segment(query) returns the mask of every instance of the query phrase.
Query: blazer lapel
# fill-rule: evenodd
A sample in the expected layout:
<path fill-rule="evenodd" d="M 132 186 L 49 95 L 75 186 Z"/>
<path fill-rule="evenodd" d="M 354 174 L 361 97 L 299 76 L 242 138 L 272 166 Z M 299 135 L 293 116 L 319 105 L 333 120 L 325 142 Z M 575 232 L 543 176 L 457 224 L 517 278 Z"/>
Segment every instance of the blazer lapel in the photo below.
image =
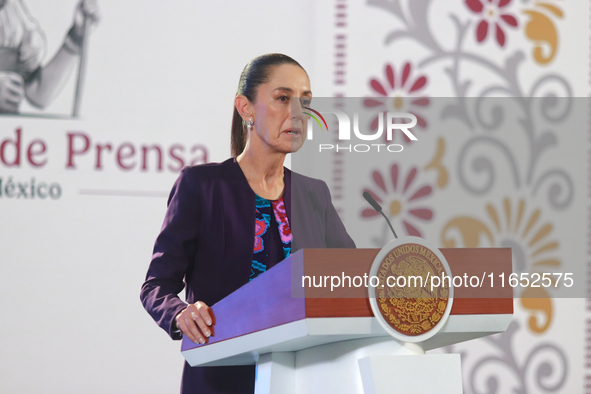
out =
<path fill-rule="evenodd" d="M 227 161 L 227 165 L 229 183 L 224 181 L 220 195 L 223 199 L 225 236 L 227 245 L 226 255 L 237 261 L 249 262 L 238 268 L 242 276 L 248 281 L 253 254 L 255 226 L 255 195 L 238 164 L 234 158 Z"/>

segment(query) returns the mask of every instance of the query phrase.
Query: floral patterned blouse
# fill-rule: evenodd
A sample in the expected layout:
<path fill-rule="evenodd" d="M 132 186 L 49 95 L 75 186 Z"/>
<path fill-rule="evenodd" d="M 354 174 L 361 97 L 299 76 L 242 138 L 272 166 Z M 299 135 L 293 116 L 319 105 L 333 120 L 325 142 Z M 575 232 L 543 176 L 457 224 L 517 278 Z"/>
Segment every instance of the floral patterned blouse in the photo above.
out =
<path fill-rule="evenodd" d="M 282 197 L 277 200 L 271 201 L 256 195 L 256 205 L 255 234 L 253 256 L 250 276 L 249 280 L 252 280 L 264 272 L 290 255 L 291 247 L 292 235 L 285 208 L 284 202 Z"/>

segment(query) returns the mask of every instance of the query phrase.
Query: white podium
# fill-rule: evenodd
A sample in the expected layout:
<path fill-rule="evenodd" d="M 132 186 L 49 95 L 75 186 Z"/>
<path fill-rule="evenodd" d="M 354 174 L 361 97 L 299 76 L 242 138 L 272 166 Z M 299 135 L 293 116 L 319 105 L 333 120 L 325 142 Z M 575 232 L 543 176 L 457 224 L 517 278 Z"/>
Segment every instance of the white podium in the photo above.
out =
<path fill-rule="evenodd" d="M 318 267 L 348 267 L 347 273 L 368 273 L 380 249 L 305 249 L 297 252 L 276 266 L 211 307 L 214 320 L 212 335 L 204 345 L 196 344 L 185 337 L 182 344 L 182 353 L 191 366 L 257 365 L 256 394 L 371 393 L 426 393 L 455 394 L 462 393 L 460 358 L 455 354 L 440 354 L 426 355 L 424 351 L 501 332 L 507 328 L 512 318 L 513 310 L 512 290 L 508 288 L 456 288 L 451 311 L 432 337 L 417 343 L 405 343 L 392 337 L 374 315 L 368 298 L 297 298 L 292 295 L 292 281 L 300 275 L 315 271 Z M 507 248 L 483 249 L 441 249 L 454 275 L 483 273 L 511 274 L 511 251 Z"/>

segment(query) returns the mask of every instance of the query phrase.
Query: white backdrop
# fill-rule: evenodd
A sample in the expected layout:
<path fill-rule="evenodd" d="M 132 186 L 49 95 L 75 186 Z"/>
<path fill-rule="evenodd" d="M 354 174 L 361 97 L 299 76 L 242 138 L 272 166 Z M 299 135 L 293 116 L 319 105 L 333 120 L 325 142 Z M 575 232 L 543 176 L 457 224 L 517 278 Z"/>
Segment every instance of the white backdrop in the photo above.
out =
<path fill-rule="evenodd" d="M 182 363 L 179 342 L 172 342 L 141 307 L 139 292 L 165 211 L 167 194 L 178 172 L 179 161 L 170 154 L 171 148 L 188 163 L 207 154 L 207 161 L 221 161 L 229 157 L 229 133 L 233 99 L 242 67 L 252 58 L 263 53 L 282 52 L 295 58 L 307 69 L 315 96 L 375 96 L 368 82 L 373 78 L 385 82 L 384 67 L 390 62 L 399 73 L 406 61 L 413 65 L 412 79 L 425 74 L 429 82 L 420 93 L 433 97 L 460 97 L 450 84 L 445 64 L 422 66 L 420 62 L 430 55 L 429 49 L 413 40 L 385 42 L 390 31 L 408 29 L 387 8 L 398 1 L 231 1 L 214 2 L 180 0 L 172 2 L 99 0 L 102 19 L 90 38 L 88 65 L 80 120 L 51 118 L 47 116 L 70 113 L 74 88 L 74 75 L 55 102 L 42 112 L 24 103 L 20 115 L 0 116 L 0 144 L 5 140 L 10 159 L 17 129 L 21 128 L 21 165 L 10 167 L 0 161 L 0 317 L 0 393 L 178 393 Z M 526 186 L 516 191 L 503 184 L 478 198 L 466 194 L 455 173 L 458 144 L 453 146 L 448 135 L 424 132 L 425 149 L 413 147 L 419 155 L 400 164 L 404 175 L 413 164 L 422 168 L 433 158 L 438 137 L 445 139 L 448 149 L 441 164 L 449 170 L 449 183 L 438 187 L 435 173 L 421 172 L 422 180 L 433 185 L 434 195 L 429 203 L 438 216 L 420 227 L 431 241 L 443 244 L 443 227 L 457 215 L 470 215 L 486 223 L 485 207 L 488 202 L 500 210 L 505 196 L 514 204 L 525 198 L 528 208 L 542 205 L 543 219 L 554 224 L 552 237 L 560 240 L 558 258 L 562 264 L 586 264 L 587 219 L 581 209 L 588 209 L 587 123 L 571 134 L 559 135 L 557 148 L 547 155 L 550 165 L 562 164 L 577 183 L 571 210 L 555 212 L 542 197 L 534 199 Z M 566 80 L 574 96 L 587 97 L 589 82 L 589 3 L 548 1 L 563 11 L 563 17 L 551 19 L 558 34 L 558 50 L 550 62 L 541 66 L 532 57 L 533 42 L 524 36 L 527 9 L 542 9 L 536 1 L 510 2 L 505 8 L 520 20 L 517 31 L 504 26 L 508 44 L 501 48 L 491 34 L 482 45 L 473 39 L 479 18 L 461 1 L 415 1 L 428 14 L 427 25 L 417 26 L 419 38 L 429 29 L 436 32 L 440 45 L 451 50 L 457 38 L 450 14 L 467 23 L 466 51 L 501 66 L 515 51 L 526 54 L 517 79 L 525 92 L 540 75 L 557 74 Z M 549 309 L 522 309 L 516 301 L 517 320 L 522 326 L 513 342 L 519 345 L 489 349 L 491 342 L 470 342 L 462 346 L 465 379 L 471 379 L 474 362 L 492 353 L 515 357 L 521 366 L 530 349 L 545 343 L 555 344 L 568 359 L 566 382 L 553 391 L 542 389 L 534 376 L 520 382 L 521 374 L 489 372 L 507 387 L 512 385 L 529 393 L 544 392 L 578 393 L 584 391 L 585 306 L 582 299 L 552 301 L 552 325 L 541 333 L 526 329 L 529 313 L 545 317 Z M 72 20 L 76 0 L 24 0 L 47 36 L 46 63 L 60 46 Z M 6 184 L 30 185 L 33 178 L 36 184 L 60 184 L 60 198 L 8 198 Z M 47 151 L 37 157 L 48 162 L 37 169 L 26 161 L 26 150 L 33 140 L 44 140 Z M 486 70 L 466 66 L 464 77 L 485 86 L 499 79 Z M 89 140 L 89 150 L 74 157 L 75 168 L 68 168 L 68 133 L 75 133 L 76 149 L 81 150 L 83 133 Z M 117 150 L 124 144 L 123 152 L 136 151 L 125 163 L 135 168 L 126 171 L 117 165 Z M 344 213 L 345 224 L 353 228 L 360 211 Z M 163 170 L 158 170 L 154 144 L 163 148 Z M 147 170 L 141 170 L 142 148 L 148 148 Z M 97 145 L 102 146 L 101 165 L 97 170 Z M 486 392 L 482 380 L 477 391 L 467 388 L 465 393 Z M 407 3 L 403 1 L 402 14 L 413 15 Z M 568 230 L 574 228 L 580 232 L 572 239 Z M 471 204 L 452 205 L 459 198 Z M 369 243 L 368 239 L 355 239 L 360 244 Z M 444 210 L 447 201 L 454 209 Z"/>
<path fill-rule="evenodd" d="M 24 157 L 20 167 L 8 167 L 0 162 L 0 174 L 4 186 L 11 177 L 14 183 L 46 182 L 60 184 L 63 195 L 58 199 L 0 198 L 0 317 L 0 393 L 178 393 L 183 359 L 179 342 L 173 342 L 152 320 L 139 302 L 139 292 L 164 215 L 168 193 L 179 172 L 166 169 L 179 164 L 166 152 L 175 144 L 183 145 L 186 159 L 193 158 L 190 149 L 198 144 L 206 147 L 209 161 L 221 161 L 229 157 L 229 138 L 233 101 L 242 67 L 253 57 L 270 52 L 283 52 L 299 60 L 314 79 L 310 54 L 312 2 L 233 1 L 215 2 L 181 0 L 176 2 L 99 0 L 102 19 L 91 37 L 81 120 L 65 120 L 20 116 L 0 116 L 0 141 L 15 139 L 15 129 L 21 128 Z M 48 45 L 46 61 L 57 50 L 70 26 L 77 1 L 26 0 L 27 7 L 46 33 Z M 74 169 L 67 169 L 67 133 L 82 132 L 92 141 L 87 154 L 76 157 Z M 47 165 L 35 169 L 25 161 L 28 144 L 35 139 L 45 140 Z M 70 113 L 74 87 L 73 75 L 56 102 L 40 114 Z M 116 165 L 116 149 L 126 142 L 135 147 L 135 168 L 126 172 Z M 164 169 L 158 172 L 154 150 L 150 154 L 146 172 L 141 170 L 141 147 L 157 144 L 163 148 Z M 111 144 L 113 151 L 104 151 L 101 171 L 96 169 L 96 144 Z M 124 191 L 149 192 L 139 196 L 119 196 Z M 112 191 L 114 195 L 88 195 L 94 190 Z M 22 105 L 22 113 L 36 112 L 29 105 Z M 82 147 L 82 138 L 76 137 L 77 150 Z M 13 157 L 12 144 L 6 154 Z"/>

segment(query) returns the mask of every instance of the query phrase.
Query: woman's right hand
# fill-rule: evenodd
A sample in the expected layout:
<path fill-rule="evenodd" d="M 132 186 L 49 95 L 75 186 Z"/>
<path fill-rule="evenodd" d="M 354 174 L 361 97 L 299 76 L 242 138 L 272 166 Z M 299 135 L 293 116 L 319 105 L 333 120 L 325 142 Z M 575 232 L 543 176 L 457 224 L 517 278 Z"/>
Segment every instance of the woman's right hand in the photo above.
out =
<path fill-rule="evenodd" d="M 175 319 L 177 327 L 185 335 L 195 343 L 203 344 L 211 334 L 211 329 L 209 328 L 213 322 L 209 310 L 209 308 L 204 302 L 198 301 L 197 303 L 191 304 L 177 315 Z"/>

